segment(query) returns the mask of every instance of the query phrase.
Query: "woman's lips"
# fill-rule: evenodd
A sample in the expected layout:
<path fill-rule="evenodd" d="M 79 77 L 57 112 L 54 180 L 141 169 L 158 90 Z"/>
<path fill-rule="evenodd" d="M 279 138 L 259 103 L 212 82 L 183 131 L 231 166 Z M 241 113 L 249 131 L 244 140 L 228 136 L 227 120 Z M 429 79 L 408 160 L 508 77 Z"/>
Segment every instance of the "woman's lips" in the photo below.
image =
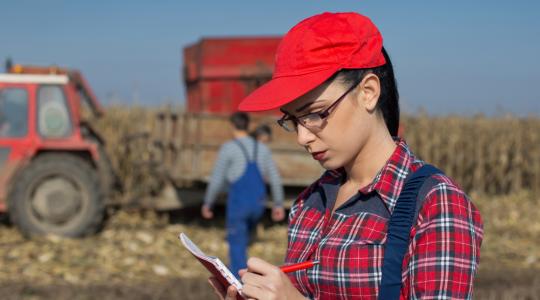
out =
<path fill-rule="evenodd" d="M 311 153 L 313 158 L 314 159 L 319 161 L 324 159 L 326 152 L 327 151 L 321 151 L 319 152 L 315 152 Z"/>

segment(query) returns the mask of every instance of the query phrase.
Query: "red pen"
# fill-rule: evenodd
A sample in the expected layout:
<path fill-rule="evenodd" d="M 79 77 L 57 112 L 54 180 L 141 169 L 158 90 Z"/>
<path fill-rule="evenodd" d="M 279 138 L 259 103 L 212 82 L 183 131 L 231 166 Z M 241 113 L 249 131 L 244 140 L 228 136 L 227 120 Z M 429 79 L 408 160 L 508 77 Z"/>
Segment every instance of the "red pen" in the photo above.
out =
<path fill-rule="evenodd" d="M 304 269 L 310 268 L 320 263 L 318 262 L 320 261 L 307 261 L 305 262 L 282 266 L 280 268 L 284 273 L 288 273 Z"/>

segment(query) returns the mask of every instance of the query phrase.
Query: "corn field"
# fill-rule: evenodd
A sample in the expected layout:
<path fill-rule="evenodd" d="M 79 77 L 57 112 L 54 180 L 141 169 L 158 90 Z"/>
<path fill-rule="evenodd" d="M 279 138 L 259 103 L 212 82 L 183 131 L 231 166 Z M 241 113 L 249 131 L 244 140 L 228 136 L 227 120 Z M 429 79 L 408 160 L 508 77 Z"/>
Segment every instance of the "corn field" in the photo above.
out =
<path fill-rule="evenodd" d="M 404 118 L 405 138 L 416 154 L 426 161 L 436 165 L 457 181 L 468 192 L 474 191 L 489 194 L 506 194 L 525 189 L 536 193 L 540 192 L 540 118 L 527 118 L 503 117 L 492 118 L 480 117 L 448 117 L 408 116 Z"/>
<path fill-rule="evenodd" d="M 536 117 L 523 118 L 509 117 L 499 117 L 489 118 L 480 116 L 472 117 L 451 116 L 447 117 L 432 117 L 425 115 L 402 117 L 403 136 L 415 154 L 424 160 L 438 167 L 454 179 L 465 191 L 489 194 L 507 194 L 523 190 L 531 191 L 535 194 L 540 194 L 540 118 Z M 140 172 L 135 172 L 134 168 L 149 168 L 139 164 L 149 159 L 152 154 L 150 141 L 139 133 L 152 132 L 154 119 L 159 109 L 119 107 L 110 107 L 105 117 L 98 122 L 98 128 L 108 142 L 107 148 L 112 157 L 113 163 L 125 185 L 127 191 L 135 195 L 149 189 L 154 190 L 159 189 L 159 183 Z M 131 137 L 128 141 L 125 137 Z"/>

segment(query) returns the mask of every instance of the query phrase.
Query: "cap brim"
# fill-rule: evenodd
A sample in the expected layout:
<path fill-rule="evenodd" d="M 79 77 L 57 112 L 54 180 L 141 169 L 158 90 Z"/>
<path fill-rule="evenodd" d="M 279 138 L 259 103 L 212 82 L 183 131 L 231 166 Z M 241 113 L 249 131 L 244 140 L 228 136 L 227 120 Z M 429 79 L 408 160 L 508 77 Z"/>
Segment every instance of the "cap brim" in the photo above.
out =
<path fill-rule="evenodd" d="M 332 68 L 301 75 L 279 77 L 271 80 L 254 91 L 241 101 L 237 110 L 248 112 L 271 110 L 278 108 L 294 100 L 310 91 L 320 85 L 340 69 L 338 68 Z"/>

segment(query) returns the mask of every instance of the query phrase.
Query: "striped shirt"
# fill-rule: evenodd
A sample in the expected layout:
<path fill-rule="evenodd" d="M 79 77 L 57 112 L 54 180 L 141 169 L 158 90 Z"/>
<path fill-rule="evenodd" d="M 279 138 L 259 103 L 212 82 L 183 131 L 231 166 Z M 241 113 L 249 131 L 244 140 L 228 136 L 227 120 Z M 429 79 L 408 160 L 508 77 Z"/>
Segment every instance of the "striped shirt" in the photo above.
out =
<path fill-rule="evenodd" d="M 248 136 L 229 141 L 221 146 L 219 151 L 216 163 L 205 194 L 204 203 L 210 206 L 214 203 L 219 193 L 241 177 L 247 168 L 247 162 L 243 151 L 235 141 L 241 142 L 248 154 L 250 160 L 253 160 L 256 140 Z M 281 178 L 278 170 L 272 158 L 270 149 L 264 144 L 258 142 L 257 149 L 256 163 L 258 168 L 266 182 L 270 184 L 271 191 L 275 206 L 283 206 L 284 193 Z"/>

